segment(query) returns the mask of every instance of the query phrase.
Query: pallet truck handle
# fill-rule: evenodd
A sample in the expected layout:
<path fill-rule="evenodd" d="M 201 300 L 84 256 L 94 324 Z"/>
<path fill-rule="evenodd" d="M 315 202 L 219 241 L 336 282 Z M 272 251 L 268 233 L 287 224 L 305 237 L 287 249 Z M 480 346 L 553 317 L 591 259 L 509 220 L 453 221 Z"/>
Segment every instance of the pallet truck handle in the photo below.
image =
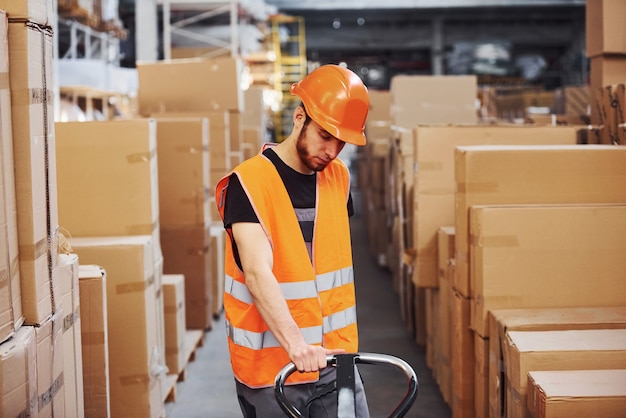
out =
<path fill-rule="evenodd" d="M 339 369 L 342 364 L 346 364 L 346 359 L 348 358 L 353 369 L 354 364 L 389 365 L 401 370 L 407 378 L 408 389 L 402 400 L 397 405 L 389 416 L 389 418 L 401 418 L 406 414 L 413 404 L 416 398 L 418 391 L 418 380 L 415 372 L 409 364 L 403 360 L 390 355 L 373 353 L 356 353 L 352 354 L 327 355 L 327 365 L 338 365 L 338 395 L 340 391 L 343 379 L 339 376 L 343 374 Z M 275 379 L 275 395 L 282 409 L 292 418 L 299 418 L 303 416 L 301 412 L 286 398 L 284 391 L 284 384 L 287 378 L 297 370 L 293 363 L 289 363 L 280 370 Z M 352 399 L 347 408 L 341 404 L 346 400 L 338 396 L 338 410 L 340 415 L 338 418 L 348 418 L 354 416 L 354 412 L 350 411 L 354 406 L 354 399 Z M 354 394 L 353 386 L 352 388 L 352 394 Z M 346 409 L 348 412 L 346 416 Z"/>

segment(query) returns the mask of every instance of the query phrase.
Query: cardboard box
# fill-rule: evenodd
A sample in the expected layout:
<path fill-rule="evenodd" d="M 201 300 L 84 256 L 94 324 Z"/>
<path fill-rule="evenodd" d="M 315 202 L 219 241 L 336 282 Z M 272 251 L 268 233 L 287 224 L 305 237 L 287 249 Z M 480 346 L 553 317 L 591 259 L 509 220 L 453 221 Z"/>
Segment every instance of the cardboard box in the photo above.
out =
<path fill-rule="evenodd" d="M 437 287 L 437 229 L 442 226 L 455 224 L 455 150 L 457 146 L 500 144 L 525 145 L 576 144 L 578 128 L 561 126 L 557 127 L 507 126 L 422 126 L 415 128 L 413 132 L 415 168 L 413 190 L 414 207 L 413 216 L 413 243 L 417 249 L 417 257 L 414 273 L 414 283 L 419 286 L 430 287 Z M 464 296 L 469 296 L 466 288 L 458 288 Z"/>
<path fill-rule="evenodd" d="M 533 418 L 561 418 L 579 416 L 594 416 L 610 418 L 618 418 L 623 417 L 626 406 L 626 370 L 621 369 L 613 370 L 585 370 L 563 371 L 532 371 L 528 373 L 528 409 Z"/>
<path fill-rule="evenodd" d="M 474 395 L 474 410 L 476 418 L 487 418 L 489 409 L 489 400 L 488 393 L 489 383 L 488 379 L 489 375 L 489 338 L 484 338 L 474 331 Z"/>
<path fill-rule="evenodd" d="M 267 87 L 253 85 L 243 92 L 245 107 L 242 113 L 242 126 L 245 128 L 260 128 L 264 129 L 267 127 L 268 119 L 268 113 L 266 109 L 264 95 L 269 94 L 273 91 Z"/>
<path fill-rule="evenodd" d="M 96 418 L 110 418 L 111 414 L 110 395 L 109 353 L 108 335 L 106 277 L 106 271 L 97 265 L 81 264 L 79 269 L 80 308 L 81 322 L 81 335 L 83 370 L 84 407 L 85 417 Z"/>
<path fill-rule="evenodd" d="M 185 317 L 185 280 L 184 275 L 178 274 L 165 274 L 163 278 L 164 315 L 165 325 L 165 354 L 166 363 L 170 374 L 180 374 L 183 370 L 186 364 L 186 357 L 185 336 L 187 331 Z"/>
<path fill-rule="evenodd" d="M 63 345 L 63 371 L 65 390 L 65 413 L 67 418 L 81 418 L 85 417 L 84 406 L 82 345 L 81 332 L 79 276 L 78 257 L 74 254 L 60 254 L 59 267 L 61 271 L 60 280 L 61 309 L 64 315 L 62 319 L 64 344 Z"/>
<path fill-rule="evenodd" d="M 478 119 L 476 109 L 477 85 L 477 77 L 473 75 L 467 76 L 433 76 L 411 75 L 397 75 L 392 77 L 390 89 L 392 99 L 391 112 L 391 121 L 396 125 L 410 130 L 419 125 L 440 124 L 476 124 Z"/>
<path fill-rule="evenodd" d="M 166 371 L 163 352 L 159 352 L 157 306 L 155 283 L 155 269 L 157 265 L 153 255 L 154 238 L 150 235 L 135 235 L 137 236 L 71 238 L 69 242 L 82 263 L 100 265 L 106 272 L 107 328 L 108 332 L 111 416 L 129 416 L 147 418 L 157 418 L 162 416 L 164 407 L 161 387 Z"/>
<path fill-rule="evenodd" d="M 161 235 L 164 258 L 163 274 L 183 274 L 185 278 L 185 296 L 186 324 L 188 329 L 198 329 L 207 330 L 213 327 L 213 308 L 211 300 L 213 290 L 212 279 L 212 263 L 210 225 L 206 226 L 166 227 L 161 228 Z"/>
<path fill-rule="evenodd" d="M 152 119 L 129 120 L 78 122 L 64 122 L 56 124 L 57 142 L 58 193 L 61 225 L 74 237 L 129 235 L 150 235 L 158 227 L 159 211 L 156 121 Z"/>
<path fill-rule="evenodd" d="M 451 404 L 452 416 L 464 418 L 474 417 L 475 410 L 474 373 L 475 356 L 474 349 L 474 336 L 470 328 L 470 299 L 463 296 L 457 290 L 451 289 L 450 296 L 452 305 L 451 318 L 451 354 L 452 395 Z M 453 264 L 450 274 L 455 275 Z"/>
<path fill-rule="evenodd" d="M 211 184 L 216 184 L 219 179 L 231 169 L 230 156 L 231 151 L 230 144 L 230 112 L 219 110 L 221 111 L 189 112 L 179 112 L 153 113 L 151 116 L 158 119 L 198 117 L 209 119 L 209 152 L 210 162 L 209 164 L 211 173 L 209 179 Z"/>
<path fill-rule="evenodd" d="M 601 55 L 590 58 L 590 88 L 601 88 L 613 84 L 623 83 L 625 78 L 626 68 L 626 55 L 617 55 L 613 56 L 609 55 Z"/>
<path fill-rule="evenodd" d="M 166 60 L 155 62 L 137 62 L 138 84 L 138 103 L 140 115 L 145 116 L 155 113 L 189 111 L 195 112 L 200 111 L 233 110 L 241 112 L 244 108 L 243 91 L 241 87 L 242 81 L 243 64 L 240 58 L 222 58 L 211 59 L 197 58 Z"/>
<path fill-rule="evenodd" d="M 209 122 L 207 118 L 169 118 L 165 119 L 157 119 L 157 146 L 159 190 L 159 225 L 204 225 L 210 222 L 209 198 L 211 186 L 209 182 Z"/>
<path fill-rule="evenodd" d="M 598 205 L 547 206 L 526 205 L 522 206 L 470 206 L 470 249 L 471 281 L 473 298 L 472 305 L 471 328 L 484 338 L 489 337 L 488 311 L 495 309 L 522 308 L 606 306 L 626 306 L 626 283 L 624 276 L 626 261 L 620 254 L 626 246 L 626 206 Z"/>
<path fill-rule="evenodd" d="M 469 233 L 469 208 L 476 205 L 531 204 L 583 204 L 626 203 L 626 148 L 600 145 L 545 145 L 539 146 L 463 146 L 456 149 L 455 175 L 457 184 L 455 219 L 455 242 L 457 270 L 455 287 L 464 294 L 471 296 L 468 253 L 470 240 Z"/>
<path fill-rule="evenodd" d="M 54 267 L 57 251 L 55 247 L 56 239 L 52 239 L 59 225 L 56 186 L 56 162 L 54 141 L 52 93 L 48 87 L 52 85 L 52 30 L 30 21 L 15 20 L 8 25 L 11 108 L 16 201 L 22 302 L 23 314 L 27 323 L 36 324 L 43 322 L 53 312 L 50 284 L 50 267 Z"/>
<path fill-rule="evenodd" d="M 66 416 L 65 407 L 64 345 L 63 324 L 64 312 L 60 310 L 35 328 L 36 349 L 37 377 L 37 408 L 39 417 L 49 417 Z"/>
<path fill-rule="evenodd" d="M 626 329 L 613 329 L 609 330 L 572 330 L 550 331 L 508 331 L 504 348 L 505 368 L 510 385 L 507 389 L 506 401 L 507 417 L 514 418 L 525 418 L 527 411 L 527 394 L 528 372 L 533 371 L 556 370 L 585 370 L 626 368 Z"/>
<path fill-rule="evenodd" d="M 503 351 L 506 338 L 506 332 L 511 331 L 571 330 L 596 329 L 626 329 L 626 307 L 584 307 L 580 308 L 537 308 L 515 309 L 500 309 L 490 311 L 489 366 L 489 417 L 503 417 L 506 412 L 505 400 L 508 380 L 504 366 L 504 356 Z"/>
<path fill-rule="evenodd" d="M 439 293 L 440 299 L 438 317 L 439 315 L 439 327 L 436 331 L 438 335 L 439 343 L 439 350 L 436 357 L 437 381 L 444 400 L 449 404 L 451 393 L 451 370 L 450 363 L 451 341 L 451 310 L 452 312 L 451 299 L 452 285 L 449 279 L 450 259 L 454 257 L 454 227 L 450 226 L 444 226 L 439 228 L 438 235 L 438 251 Z"/>
<path fill-rule="evenodd" d="M 620 0 L 587 0 L 586 5 L 586 53 L 587 57 L 593 57 L 604 54 L 626 54 L 626 29 L 624 28 L 623 21 L 626 16 L 626 4 Z"/>
<path fill-rule="evenodd" d="M 8 23 L 6 13 L 0 11 L 0 56 L 8 58 L 0 61 L 0 79 L 7 80 L 7 83 L 0 83 L 0 255 L 0 275 L 8 284 L 0 287 L 0 343 L 7 340 L 20 327 L 24 320 L 22 313 L 17 228 L 15 184 L 11 114 L 11 100 L 10 87 L 8 83 L 9 76 L 8 47 Z"/>
<path fill-rule="evenodd" d="M 369 90 L 369 95 L 370 103 L 367 120 L 368 122 L 375 121 L 383 121 L 390 122 L 392 118 L 391 114 L 392 104 L 392 95 L 390 90 Z"/>
<path fill-rule="evenodd" d="M 0 381 L 1 385 L 0 402 L 0 416 L 7 417 L 38 417 L 37 400 L 37 347 L 35 337 L 35 327 L 23 326 L 18 329 L 14 337 L 0 344 Z"/>
<path fill-rule="evenodd" d="M 54 14 L 53 3 L 47 0 L 25 0 L 21 1 L 7 0 L 0 0 L 0 10 L 4 10 L 11 20 L 28 20 L 40 25 L 49 26 L 53 26 L 55 13 Z"/>

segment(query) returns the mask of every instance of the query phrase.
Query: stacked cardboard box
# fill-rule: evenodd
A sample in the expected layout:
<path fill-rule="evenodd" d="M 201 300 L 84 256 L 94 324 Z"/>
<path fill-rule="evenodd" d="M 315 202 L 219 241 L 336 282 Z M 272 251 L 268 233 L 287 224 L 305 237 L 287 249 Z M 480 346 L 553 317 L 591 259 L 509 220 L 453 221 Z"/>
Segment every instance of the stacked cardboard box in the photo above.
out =
<path fill-rule="evenodd" d="M 154 259 L 154 247 L 159 245 L 152 235 L 130 235 L 126 236 L 91 237 L 71 238 L 69 242 L 83 264 L 98 264 L 106 270 L 106 288 L 110 394 L 112 416 L 132 416 L 150 418 L 156 418 L 162 416 L 164 408 L 162 390 L 162 381 L 167 371 L 161 346 L 159 331 L 159 307 L 156 288 L 157 264 Z"/>
<path fill-rule="evenodd" d="M 586 12 L 586 50 L 587 56 L 590 60 L 591 116 L 591 121 L 593 125 L 603 126 L 602 132 L 599 139 L 601 143 L 626 144 L 623 133 L 617 134 L 618 130 L 623 131 L 623 127 L 618 129 L 618 124 L 623 123 L 623 114 L 619 121 L 613 113 L 617 111 L 612 105 L 612 100 L 611 96 L 616 94 L 614 85 L 623 84 L 626 70 L 626 34 L 622 23 L 626 15 L 626 4 L 619 0 L 592 0 L 587 3 Z"/>
<path fill-rule="evenodd" d="M 80 264 L 100 265 L 107 273 L 107 312 L 111 410 L 113 414 L 123 413 L 128 407 L 128 396 L 137 396 L 138 401 L 132 408 L 134 415 L 155 417 L 162 413 L 161 383 L 165 375 L 165 349 L 161 284 L 163 258 L 160 245 L 156 121 L 151 119 L 117 121 L 56 123 L 56 131 L 59 214 L 61 223 L 71 236 L 70 242 L 73 253 L 78 255 Z M 127 362 L 134 358 L 150 358 L 148 362 L 137 362 L 135 370 Z M 136 371 L 140 383 L 128 377 L 131 370 Z M 144 330 L 140 333 L 128 332 L 130 328 Z M 139 311 L 132 314 L 129 310 L 131 306 Z M 134 348 L 129 356 L 129 345 Z M 136 281 L 130 286 L 126 281 Z M 138 393 L 145 389 L 144 395 Z"/>
<path fill-rule="evenodd" d="M 107 283 L 106 271 L 98 265 L 91 265 L 84 263 L 79 266 L 80 313 L 81 319 L 81 335 L 83 366 L 84 408 L 86 417 L 103 418 L 111 418 L 109 359 L 107 289 Z"/>
<path fill-rule="evenodd" d="M 504 352 L 508 331 L 530 331 L 604 329 L 626 329 L 626 307 L 583 307 L 581 308 L 532 308 L 510 309 L 494 309 L 489 312 L 490 339 L 489 337 L 488 391 L 489 417 L 500 417 L 505 416 L 507 407 L 507 397 L 509 381 L 504 364 Z M 527 401 L 532 402 L 532 395 Z"/>
<path fill-rule="evenodd" d="M 0 173 L 0 254 L 0 276 L 5 277 L 7 285 L 0 288 L 0 343 L 11 337 L 24 320 L 22 313 L 21 298 L 17 228 L 15 183 L 11 115 L 11 93 L 9 85 L 3 84 L 0 88 L 0 162 L 1 166 Z M 8 22 L 6 13 L 0 11 L 0 54 L 8 58 Z M 3 60 L 0 64 L 0 78 L 9 79 L 9 61 Z"/>
<path fill-rule="evenodd" d="M 168 118 L 157 119 L 157 153 L 159 157 L 158 169 L 160 205 L 160 226 L 164 259 L 163 273 L 168 274 L 183 274 L 185 278 L 185 306 L 187 327 L 194 329 L 211 329 L 213 322 L 212 300 L 216 297 L 213 293 L 212 281 L 219 279 L 212 276 L 210 253 L 212 249 L 209 231 L 211 223 L 210 208 L 216 206 L 209 200 L 211 187 L 209 178 L 211 162 L 209 156 L 209 127 L 210 123 L 208 118 Z"/>
<path fill-rule="evenodd" d="M 0 367 L 3 371 L 0 416 L 57 416 L 84 417 L 82 402 L 83 390 L 81 371 L 80 340 L 77 335 L 76 313 L 78 292 L 75 285 L 76 258 L 68 260 L 59 255 L 60 240 L 56 180 L 56 158 L 52 92 L 52 8 L 50 3 L 41 1 L 13 2 L 2 0 L 0 6 L 0 51 L 3 57 L 0 63 L 0 145 L 0 243 L 2 258 L 0 265 L 3 284 L 0 294 L 2 309 L 0 313 Z"/>
<path fill-rule="evenodd" d="M 626 409 L 626 370 L 622 369 L 604 370 L 545 371 L 529 371 L 528 394 L 528 408 L 532 416 L 536 418 L 552 418 L 570 416 L 600 416 L 608 418 L 619 418 Z"/>

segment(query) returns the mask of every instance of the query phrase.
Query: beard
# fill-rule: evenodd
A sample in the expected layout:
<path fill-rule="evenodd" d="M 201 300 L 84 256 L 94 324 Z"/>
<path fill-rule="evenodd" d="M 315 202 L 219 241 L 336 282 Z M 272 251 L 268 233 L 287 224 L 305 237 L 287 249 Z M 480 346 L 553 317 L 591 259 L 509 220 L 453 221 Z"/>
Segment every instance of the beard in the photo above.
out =
<path fill-rule="evenodd" d="M 303 128 L 298 136 L 296 143 L 296 149 L 299 157 L 302 163 L 309 169 L 316 172 L 323 171 L 329 163 L 325 162 L 319 158 L 311 155 L 306 145 L 306 134 L 308 122 Z"/>

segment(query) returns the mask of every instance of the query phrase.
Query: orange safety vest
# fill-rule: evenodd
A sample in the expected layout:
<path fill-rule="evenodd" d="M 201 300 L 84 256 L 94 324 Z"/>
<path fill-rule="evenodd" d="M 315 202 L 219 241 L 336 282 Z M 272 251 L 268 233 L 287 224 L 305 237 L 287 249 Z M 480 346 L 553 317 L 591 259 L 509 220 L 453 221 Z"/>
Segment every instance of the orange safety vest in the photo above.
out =
<path fill-rule="evenodd" d="M 294 319 L 308 344 L 321 345 L 330 349 L 342 348 L 349 352 L 358 352 L 358 340 L 354 281 L 350 232 L 347 211 L 347 201 L 349 194 L 349 173 L 342 161 L 334 160 L 322 171 L 317 173 L 317 188 L 315 226 L 313 237 L 311 262 L 291 200 L 273 163 L 261 153 L 239 165 L 219 182 L 216 189 L 216 201 L 220 215 L 224 220 L 224 205 L 230 174 L 238 176 L 273 250 L 273 270 Z M 272 386 L 279 370 L 290 362 L 287 352 L 281 347 L 261 317 L 245 284 L 245 274 L 236 266 L 231 245 L 225 245 L 225 278 L 224 305 L 231 362 L 235 378 L 253 389 Z M 318 380 L 318 373 L 293 373 L 286 383 L 312 382 Z"/>

